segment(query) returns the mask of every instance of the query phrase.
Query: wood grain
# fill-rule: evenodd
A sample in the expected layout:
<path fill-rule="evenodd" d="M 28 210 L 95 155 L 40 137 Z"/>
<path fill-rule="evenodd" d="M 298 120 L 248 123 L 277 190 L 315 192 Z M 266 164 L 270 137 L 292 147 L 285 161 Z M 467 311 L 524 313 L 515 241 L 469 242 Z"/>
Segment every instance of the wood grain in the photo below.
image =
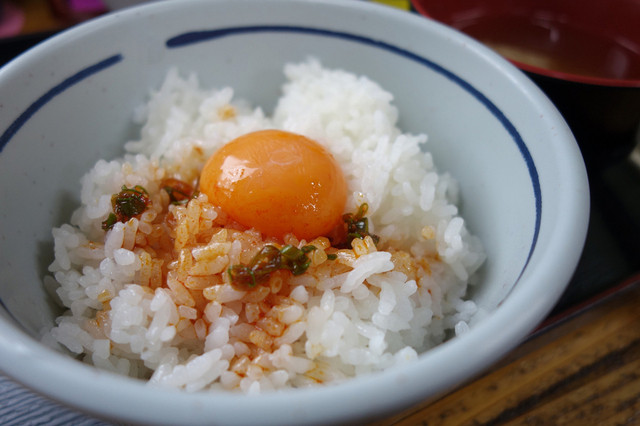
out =
<path fill-rule="evenodd" d="M 375 424 L 400 426 L 421 425 L 623 425 L 640 424 L 640 286 L 634 282 L 615 295 L 566 320 L 537 334 L 519 348 L 510 356 L 485 375 L 471 383 L 430 404 L 415 407 L 399 415 Z"/>

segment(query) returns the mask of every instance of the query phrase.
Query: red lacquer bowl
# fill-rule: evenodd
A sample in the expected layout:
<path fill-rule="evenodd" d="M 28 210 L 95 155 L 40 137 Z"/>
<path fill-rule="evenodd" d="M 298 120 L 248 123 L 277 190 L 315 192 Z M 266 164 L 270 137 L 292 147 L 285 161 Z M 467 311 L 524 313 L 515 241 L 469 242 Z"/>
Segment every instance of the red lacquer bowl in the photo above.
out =
<path fill-rule="evenodd" d="M 451 0 L 446 2 L 435 0 L 412 0 L 413 6 L 421 14 L 455 28 L 473 37 L 497 51 L 526 73 L 542 88 L 561 111 L 577 138 L 588 166 L 598 168 L 624 158 L 636 144 L 640 119 L 640 0 L 586 0 L 579 2 L 548 0 L 521 0 L 516 2 L 507 0 Z"/>

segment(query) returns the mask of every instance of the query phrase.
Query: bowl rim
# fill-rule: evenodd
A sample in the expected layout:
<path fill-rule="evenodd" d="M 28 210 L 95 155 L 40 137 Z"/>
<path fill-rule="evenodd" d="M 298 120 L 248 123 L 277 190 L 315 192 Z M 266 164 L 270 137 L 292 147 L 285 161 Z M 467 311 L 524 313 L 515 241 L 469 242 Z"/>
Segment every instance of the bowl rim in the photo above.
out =
<path fill-rule="evenodd" d="M 296 389 L 258 396 L 217 393 L 215 407 L 231 407 L 245 413 L 245 420 L 265 421 L 261 414 L 248 413 L 245 406 L 263 407 L 286 400 L 294 406 L 304 404 L 305 399 L 316 394 L 333 402 L 353 397 L 354 392 L 374 386 L 396 383 L 403 391 L 375 401 L 375 407 L 368 407 L 373 414 L 396 409 L 399 404 L 413 403 L 421 398 L 419 391 L 422 380 L 430 380 L 423 374 L 416 376 L 414 366 L 436 361 L 444 362 L 452 350 L 462 353 L 477 352 L 475 361 L 464 365 L 451 375 L 434 381 L 433 387 L 442 392 L 451 386 L 451 381 L 458 381 L 476 374 L 516 345 L 552 308 L 551 300 L 557 300 L 565 286 L 558 285 L 551 289 L 551 297 L 543 300 L 535 298 L 536 288 L 516 286 L 505 302 L 490 316 L 474 327 L 475 333 L 448 341 L 428 351 L 428 355 L 407 366 L 399 366 L 394 370 L 395 379 L 385 372 L 372 374 L 334 386 L 310 389 Z M 35 390 L 71 406 L 104 416 L 112 414 L 108 411 L 132 398 L 140 398 L 140 405 L 146 404 L 159 409 L 151 413 L 154 421 L 172 423 L 176 420 L 168 416 L 161 401 L 168 395 L 176 401 L 171 407 L 181 404 L 193 416 L 200 412 L 211 412 L 202 406 L 211 397 L 211 393 L 189 394 L 184 392 L 149 388 L 141 381 L 98 370 L 45 347 L 31 337 L 25 341 L 23 331 L 1 318 L 0 322 L 9 325 L 7 334 L 0 334 L 0 351 L 10 347 L 9 356 L 0 358 L 0 364 L 7 365 L 15 364 L 25 367 L 19 374 L 5 368 L 6 373 Z M 572 138 L 560 115 L 537 87 L 507 61 L 478 44 L 467 42 L 468 36 L 456 36 L 445 26 L 436 22 L 426 24 L 417 17 L 402 11 L 394 11 L 385 6 L 362 2 L 347 3 L 342 0 L 307 0 L 303 2 L 277 0 L 281 3 L 308 3 L 384 14 L 407 23 L 430 27 L 429 31 L 443 31 L 462 40 L 475 53 L 484 56 L 526 89 L 526 96 L 546 110 L 551 108 L 548 119 L 558 124 L 558 138 L 568 139 Z M 579 216 L 578 221 L 569 213 L 567 218 L 561 218 L 558 233 L 565 237 L 554 240 L 553 254 L 545 257 L 550 262 L 560 253 L 573 250 L 573 258 L 567 263 L 576 265 L 580 252 L 575 246 L 585 241 L 587 215 Z M 46 41 L 30 53 L 25 53 L 23 58 L 30 58 L 42 49 L 66 43 L 70 39 L 90 29 L 89 25 L 109 26 L 112 21 L 131 18 L 140 9 L 118 11 L 116 16 L 99 18 L 92 24 L 82 24 Z M 87 376 L 115 391 L 104 395 L 104 399 L 78 403 L 93 388 Z M 580 166 L 576 158 L 572 170 L 564 170 L 567 185 L 575 187 L 584 185 L 586 176 L 576 172 Z M 527 279 L 535 279 L 543 283 L 549 280 L 558 281 L 558 276 L 543 270 L 531 274 Z M 158 12 L 163 9 L 172 10 L 178 2 L 159 2 L 141 6 Z M 334 421 L 349 419 L 345 413 L 325 413 L 314 407 L 308 414 L 324 414 Z M 588 202 L 588 194 L 575 194 L 572 206 L 576 212 Z M 121 412 L 124 419 L 139 421 L 149 420 L 145 413 Z M 512 323 L 512 327 L 496 338 L 495 331 L 508 318 Z M 61 394 L 57 384 L 65 380 L 70 386 Z M 281 418 L 269 420 L 295 423 L 297 419 Z M 567 283 L 572 270 L 562 270 Z M 368 405 L 371 401 L 360 399 L 352 403 Z M 527 312 L 518 311 L 523 304 L 531 305 Z M 52 381 L 42 384 L 42 376 L 48 376 Z M 193 3 L 210 3 L 210 0 L 194 0 Z M 10 67 L 16 67 L 23 62 L 19 59 Z M 244 0 L 249 4 L 259 0 Z M 197 423 L 196 417 L 191 417 L 192 422 Z"/>
<path fill-rule="evenodd" d="M 618 79 L 590 76 L 564 72 L 536 66 L 508 58 L 509 61 L 522 70 L 527 72 L 549 78 L 588 85 L 597 86 L 619 88 L 640 88 L 640 79 Z"/>

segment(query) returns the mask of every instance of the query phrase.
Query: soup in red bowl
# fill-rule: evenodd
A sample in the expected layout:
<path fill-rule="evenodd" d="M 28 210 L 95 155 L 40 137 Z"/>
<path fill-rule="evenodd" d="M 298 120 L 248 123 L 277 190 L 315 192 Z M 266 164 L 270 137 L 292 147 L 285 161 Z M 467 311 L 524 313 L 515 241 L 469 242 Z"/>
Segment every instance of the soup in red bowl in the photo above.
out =
<path fill-rule="evenodd" d="M 640 2 L 635 0 L 592 1 L 576 2 L 545 0 L 527 0 L 515 2 L 504 0 L 484 0 L 480 1 L 460 0 L 441 2 L 430 0 L 413 0 L 413 6 L 419 13 L 453 27 L 471 36 L 500 53 L 525 72 L 541 87 L 561 111 L 577 138 L 588 166 L 599 168 L 626 156 L 636 144 L 638 125 L 640 121 L 640 17 Z"/>

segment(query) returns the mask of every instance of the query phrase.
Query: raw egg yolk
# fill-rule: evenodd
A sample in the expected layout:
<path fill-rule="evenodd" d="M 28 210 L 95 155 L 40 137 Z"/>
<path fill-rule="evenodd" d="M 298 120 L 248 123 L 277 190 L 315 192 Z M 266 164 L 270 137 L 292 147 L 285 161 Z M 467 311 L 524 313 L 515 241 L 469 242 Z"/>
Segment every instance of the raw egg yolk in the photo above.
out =
<path fill-rule="evenodd" d="M 297 238 L 309 240 L 327 234 L 340 222 L 346 204 L 347 186 L 343 173 L 338 163 L 322 145 L 301 135 L 277 130 L 263 130 L 244 135 L 226 144 L 209 158 L 202 171 L 200 179 L 200 191 L 207 195 L 210 202 L 218 206 L 235 221 L 247 227 L 256 229 L 267 236 L 282 238 L 289 233 L 294 234 Z"/>

